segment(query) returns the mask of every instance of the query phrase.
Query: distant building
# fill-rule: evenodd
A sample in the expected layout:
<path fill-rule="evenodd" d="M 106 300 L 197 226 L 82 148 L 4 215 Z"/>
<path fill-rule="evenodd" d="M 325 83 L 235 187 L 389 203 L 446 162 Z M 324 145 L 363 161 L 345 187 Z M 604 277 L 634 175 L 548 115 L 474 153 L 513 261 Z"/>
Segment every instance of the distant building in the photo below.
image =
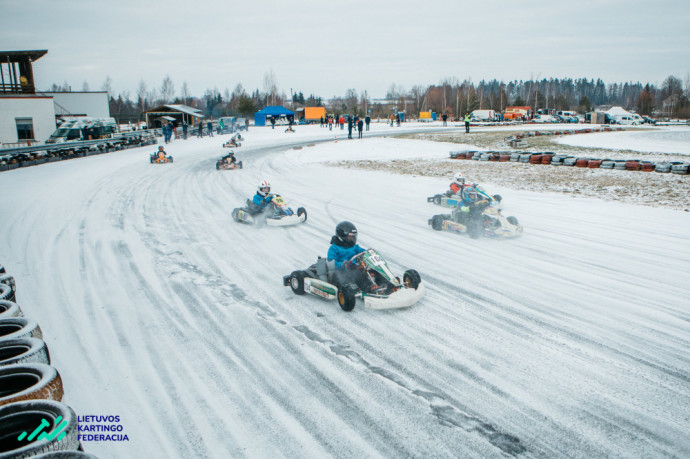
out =
<path fill-rule="evenodd" d="M 29 50 L 27 51 L 0 51 L 0 147 L 21 146 L 45 141 L 56 130 L 56 119 L 65 116 L 85 116 L 106 118 L 110 116 L 107 92 L 38 92 L 35 87 L 32 64 L 46 54 L 48 50 Z"/>
<path fill-rule="evenodd" d="M 145 112 L 146 124 L 148 128 L 159 128 L 163 126 L 163 122 L 172 122 L 175 127 L 182 125 L 183 121 L 190 125 L 197 124 L 200 119 L 205 117 L 199 109 L 179 104 L 171 104 L 154 108 Z"/>

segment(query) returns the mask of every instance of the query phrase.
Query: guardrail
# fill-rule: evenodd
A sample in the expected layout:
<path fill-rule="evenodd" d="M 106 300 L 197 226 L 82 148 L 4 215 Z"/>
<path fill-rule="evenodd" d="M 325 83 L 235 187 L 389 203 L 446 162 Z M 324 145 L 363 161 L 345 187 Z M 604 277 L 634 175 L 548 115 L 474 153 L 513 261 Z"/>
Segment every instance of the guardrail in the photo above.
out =
<path fill-rule="evenodd" d="M 154 144 L 157 142 L 156 138 L 160 130 L 146 130 L 121 133 L 106 139 L 37 145 L 28 147 L 11 148 L 0 150 L 0 171 L 10 170 L 20 167 L 30 166 L 91 155 L 100 154 L 122 149 Z"/>

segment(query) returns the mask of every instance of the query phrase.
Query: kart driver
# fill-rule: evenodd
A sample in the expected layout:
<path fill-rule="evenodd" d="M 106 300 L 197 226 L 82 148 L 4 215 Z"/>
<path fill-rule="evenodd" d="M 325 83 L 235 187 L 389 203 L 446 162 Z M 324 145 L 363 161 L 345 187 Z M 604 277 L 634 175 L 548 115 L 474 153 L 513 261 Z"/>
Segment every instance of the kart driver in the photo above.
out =
<path fill-rule="evenodd" d="M 361 288 L 367 284 L 364 273 L 356 268 L 349 260 L 354 256 L 366 250 L 357 244 L 357 229 L 350 221 L 342 221 L 336 227 L 335 234 L 331 239 L 331 245 L 329 248 L 327 257 L 328 261 L 334 261 L 336 266 L 336 270 L 334 274 L 334 279 L 337 285 L 344 285 L 348 283 L 357 283 Z"/>
<path fill-rule="evenodd" d="M 465 179 L 462 172 L 457 172 L 454 177 L 454 181 L 450 185 L 450 190 L 446 192 L 446 196 L 460 195 L 464 194 L 462 192 L 465 185 Z"/>
<path fill-rule="evenodd" d="M 231 165 L 237 162 L 233 151 L 230 151 L 228 154 L 222 157 L 222 161 L 226 164 Z"/>
<path fill-rule="evenodd" d="M 464 190 L 462 198 L 459 204 L 458 203 L 460 212 L 459 216 L 461 221 L 466 221 L 470 218 L 474 218 L 482 214 L 482 213 L 490 203 L 487 199 L 480 195 L 475 188 L 471 186 L 466 186 Z"/>
<path fill-rule="evenodd" d="M 258 186 L 257 191 L 252 201 L 257 206 L 259 211 L 262 212 L 265 210 L 266 206 L 272 202 L 274 195 L 270 194 L 270 183 L 266 180 L 262 180 Z"/>
<path fill-rule="evenodd" d="M 167 154 L 164 150 L 164 146 L 162 145 L 161 144 L 158 148 L 158 153 L 157 151 L 158 159 L 161 160 L 165 160 Z"/>

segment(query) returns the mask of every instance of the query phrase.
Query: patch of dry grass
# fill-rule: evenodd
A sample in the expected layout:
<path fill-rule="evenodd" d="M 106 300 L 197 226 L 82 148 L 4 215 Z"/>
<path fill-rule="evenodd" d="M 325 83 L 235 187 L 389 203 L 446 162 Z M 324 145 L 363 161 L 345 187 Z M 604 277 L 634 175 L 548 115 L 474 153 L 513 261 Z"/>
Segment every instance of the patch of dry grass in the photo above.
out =
<path fill-rule="evenodd" d="M 419 160 L 358 161 L 341 161 L 332 164 L 338 167 L 353 168 L 391 172 L 399 174 L 451 178 L 456 171 L 462 171 L 469 181 L 482 184 L 491 183 L 505 187 L 523 190 L 559 192 L 622 202 L 665 207 L 690 211 L 690 175 L 680 175 L 665 173 L 584 168 L 564 166 L 541 165 L 507 162 L 494 162 L 467 160 Z M 529 138 L 538 141 L 541 147 L 538 151 L 548 151 L 600 158 L 643 158 L 639 152 L 625 152 L 602 149 L 580 149 L 588 152 L 573 153 L 579 148 L 556 144 L 553 137 Z M 506 146 L 498 147 L 509 134 L 505 133 L 478 133 L 459 136 L 463 143 L 469 143 L 489 149 L 507 150 Z M 424 134 L 403 137 L 448 142 L 452 134 Z"/>

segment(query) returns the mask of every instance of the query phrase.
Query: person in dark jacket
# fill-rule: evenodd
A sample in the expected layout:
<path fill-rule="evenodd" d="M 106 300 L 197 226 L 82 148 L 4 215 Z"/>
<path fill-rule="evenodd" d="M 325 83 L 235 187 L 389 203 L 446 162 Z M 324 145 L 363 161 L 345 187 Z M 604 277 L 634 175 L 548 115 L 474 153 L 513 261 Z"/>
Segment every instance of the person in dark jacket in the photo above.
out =
<path fill-rule="evenodd" d="M 350 115 L 348 118 L 348 139 L 352 139 L 353 121 L 352 117 Z"/>
<path fill-rule="evenodd" d="M 200 120 L 199 122 L 198 129 L 198 137 L 201 138 L 203 137 L 203 121 Z"/>
<path fill-rule="evenodd" d="M 209 135 L 209 137 L 213 137 L 213 125 L 212 121 L 209 120 L 207 123 L 207 127 Z"/>
<path fill-rule="evenodd" d="M 371 117 L 367 115 L 365 118 L 366 130 L 367 131 L 369 131 L 371 119 Z"/>
<path fill-rule="evenodd" d="M 274 117 L 272 116 L 270 117 L 270 121 L 272 128 L 273 130 L 275 127 L 276 122 Z"/>
<path fill-rule="evenodd" d="M 362 138 L 363 136 L 364 121 L 360 118 L 357 123 L 358 134 L 358 138 Z"/>
<path fill-rule="evenodd" d="M 183 137 L 186 141 L 187 138 L 188 132 L 188 125 L 186 121 L 183 121 L 182 127 L 183 131 Z"/>
<path fill-rule="evenodd" d="M 447 126 L 447 120 L 448 116 L 447 113 L 443 113 L 442 118 L 443 122 L 443 126 Z"/>

